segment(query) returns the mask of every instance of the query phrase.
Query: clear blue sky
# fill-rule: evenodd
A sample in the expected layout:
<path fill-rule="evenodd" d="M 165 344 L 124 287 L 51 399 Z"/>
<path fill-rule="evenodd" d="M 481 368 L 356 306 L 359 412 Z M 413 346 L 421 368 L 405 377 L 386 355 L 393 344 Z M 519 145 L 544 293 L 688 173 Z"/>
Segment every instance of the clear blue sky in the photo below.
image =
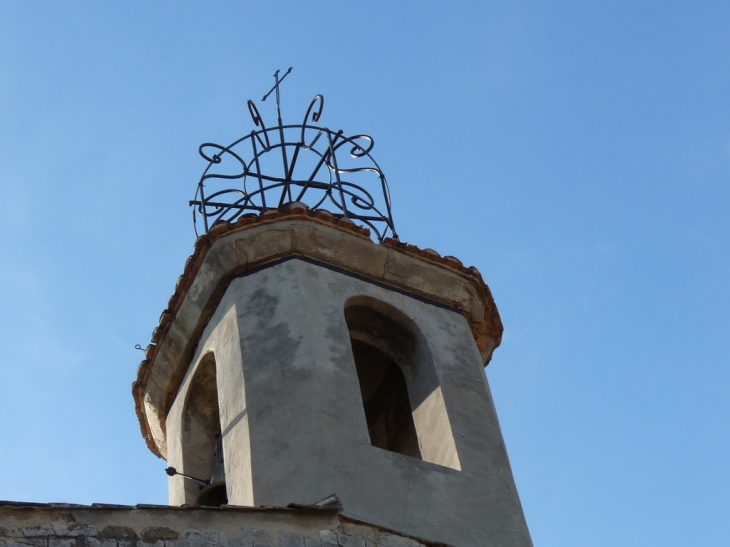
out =
<path fill-rule="evenodd" d="M 284 120 L 298 122 L 315 93 L 325 94 L 324 125 L 375 137 L 374 155 L 391 183 L 395 222 L 402 240 L 450 254 L 478 267 L 492 290 L 505 325 L 504 339 L 487 371 L 531 534 L 539 546 L 730 545 L 730 389 L 730 3 L 725 1 L 512 2 L 206 2 L 3 2 L 0 6 L 0 228 L 4 234 L 0 278 L 0 499 L 73 502 L 166 503 L 165 464 L 148 451 L 139 432 L 129 388 L 142 355 L 133 345 L 146 345 L 194 243 L 189 201 L 204 165 L 196 150 L 203 141 L 227 143 L 252 130 L 245 103 L 269 90 L 274 70 L 295 67 L 282 89 Z M 261 113 L 273 120 L 272 102 Z"/>

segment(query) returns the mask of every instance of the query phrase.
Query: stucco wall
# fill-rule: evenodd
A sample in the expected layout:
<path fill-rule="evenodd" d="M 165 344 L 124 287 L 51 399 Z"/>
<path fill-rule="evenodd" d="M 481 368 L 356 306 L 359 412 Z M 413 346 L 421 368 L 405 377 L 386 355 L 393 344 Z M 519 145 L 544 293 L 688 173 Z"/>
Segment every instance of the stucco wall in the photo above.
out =
<path fill-rule="evenodd" d="M 233 280 L 202 337 L 190 368 L 168 416 L 168 464 L 180 467 L 181 412 L 190 381 L 200 360 L 211 350 L 216 356 L 223 432 L 241 424 L 241 435 L 223 438 L 229 501 L 233 504 L 285 506 L 290 503 L 311 504 L 334 493 L 342 500 L 345 515 L 405 533 L 458 546 L 527 546 L 531 543 L 478 350 L 464 313 L 295 257 Z M 414 322 L 424 339 L 436 379 L 430 395 L 414 413 L 434 414 L 418 420 L 427 425 L 424 437 L 453 447 L 459 466 L 438 465 L 371 446 L 344 313 L 347 300 L 366 297 L 392 306 Z M 171 504 L 185 501 L 183 478 L 171 478 Z"/>

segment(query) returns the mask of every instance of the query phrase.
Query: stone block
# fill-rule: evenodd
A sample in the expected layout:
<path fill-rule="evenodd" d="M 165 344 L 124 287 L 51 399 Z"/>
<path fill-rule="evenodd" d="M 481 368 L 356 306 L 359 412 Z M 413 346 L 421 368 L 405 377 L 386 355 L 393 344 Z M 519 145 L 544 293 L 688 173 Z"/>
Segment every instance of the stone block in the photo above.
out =
<path fill-rule="evenodd" d="M 85 537 L 81 536 L 83 539 L 84 547 L 116 547 L 117 543 L 116 539 L 110 539 L 106 538 L 102 539 L 98 539 L 95 537 Z"/>
<path fill-rule="evenodd" d="M 91 536 L 96 536 L 98 532 L 95 526 L 82 523 L 61 521 L 63 522 L 53 522 L 53 530 L 55 535 L 64 537 Z"/>
<path fill-rule="evenodd" d="M 322 545 L 325 547 L 329 545 L 333 545 L 338 546 L 338 538 L 336 533 L 330 530 L 322 530 L 319 534 Z"/>
<path fill-rule="evenodd" d="M 256 528 L 243 528 L 242 531 L 242 538 L 251 540 L 255 547 L 257 543 L 260 544 L 273 544 L 274 542 L 271 533 L 267 530 Z"/>
<path fill-rule="evenodd" d="M 19 545 L 31 546 L 36 547 L 47 547 L 48 543 L 48 539 L 44 538 L 20 538 L 16 540 Z"/>
<path fill-rule="evenodd" d="M 221 532 L 219 539 L 219 544 L 223 547 L 252 547 L 253 543 L 252 539 L 246 538 L 241 536 L 237 534 L 229 534 L 225 532 Z"/>
<path fill-rule="evenodd" d="M 27 527 L 23 527 L 22 532 L 24 537 L 42 537 L 53 536 L 54 532 L 52 526 L 48 525 L 37 525 L 39 526 Z"/>
<path fill-rule="evenodd" d="M 146 542 L 154 543 L 158 540 L 172 540 L 180 538 L 180 533 L 168 527 L 156 526 L 154 527 L 148 527 L 143 529 L 141 533 L 142 539 Z"/>
<path fill-rule="evenodd" d="M 21 539 L 23 538 L 17 540 L 13 539 L 4 540 L 0 540 L 0 547 L 26 547 L 30 546 L 37 547 L 47 547 L 48 539 Z"/>
<path fill-rule="evenodd" d="M 347 535 L 343 534 L 337 534 L 338 546 L 343 547 L 366 547 L 364 539 L 357 537 Z"/>
<path fill-rule="evenodd" d="M 235 242 L 235 246 L 238 252 L 245 257 L 246 262 L 250 265 L 254 265 L 262 261 L 267 261 L 278 256 L 286 254 L 292 248 L 292 235 L 289 229 L 283 228 L 270 228 L 253 234 L 245 234 L 246 237 L 239 238 Z"/>
<path fill-rule="evenodd" d="M 413 539 L 400 536 L 390 535 L 385 535 L 380 540 L 380 547 L 423 547 L 423 544 Z"/>
<path fill-rule="evenodd" d="M 137 535 L 134 529 L 128 526 L 118 525 L 107 525 L 98 535 L 99 539 L 114 539 L 118 540 L 127 539 L 137 539 Z"/>
<path fill-rule="evenodd" d="M 311 225 L 302 224 L 294 226 L 294 246 L 297 253 L 331 264 L 356 273 L 377 278 L 383 275 L 388 250 L 374 244 L 368 240 L 335 230 Z"/>
<path fill-rule="evenodd" d="M 384 279 L 407 287 L 442 302 L 452 305 L 456 303 L 463 308 L 472 309 L 471 296 L 467 289 L 469 282 L 457 274 L 438 265 L 424 261 L 391 249 L 388 254 Z"/>
<path fill-rule="evenodd" d="M 216 530 L 203 530 L 187 529 L 182 532 L 180 544 L 185 545 L 220 545 L 220 539 L 221 533 Z"/>
<path fill-rule="evenodd" d="M 279 547 L 305 547 L 304 537 L 298 534 L 293 533 L 285 531 L 280 531 L 278 536 Z"/>

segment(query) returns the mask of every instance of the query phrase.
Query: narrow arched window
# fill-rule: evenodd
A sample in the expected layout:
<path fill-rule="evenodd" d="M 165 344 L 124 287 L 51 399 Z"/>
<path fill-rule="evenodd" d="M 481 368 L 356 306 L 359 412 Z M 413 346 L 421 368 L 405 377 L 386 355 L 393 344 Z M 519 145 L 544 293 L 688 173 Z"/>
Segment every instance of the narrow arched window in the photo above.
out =
<path fill-rule="evenodd" d="M 224 478 L 222 442 L 219 409 L 215 359 L 213 354 L 209 353 L 200 361 L 192 378 L 184 406 L 182 424 L 182 438 L 183 472 L 187 475 L 207 482 L 208 484 L 186 478 L 186 502 L 202 505 L 213 505 L 218 506 L 227 502 Z"/>
<path fill-rule="evenodd" d="M 413 364 L 416 345 L 415 334 L 395 318 L 398 312 L 384 304 L 361 299 L 350 300 L 345 310 L 345 318 L 349 330 L 351 345 L 359 382 L 371 444 L 379 448 L 421 459 L 421 452 L 413 416 L 406 375 Z"/>

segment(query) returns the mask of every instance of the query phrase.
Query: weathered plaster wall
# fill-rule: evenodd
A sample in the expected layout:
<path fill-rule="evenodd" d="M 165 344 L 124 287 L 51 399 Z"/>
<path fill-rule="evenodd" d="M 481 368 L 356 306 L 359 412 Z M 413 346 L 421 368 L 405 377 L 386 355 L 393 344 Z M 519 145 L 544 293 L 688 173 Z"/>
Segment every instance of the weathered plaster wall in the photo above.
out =
<path fill-rule="evenodd" d="M 348 274 L 294 258 L 233 280 L 204 334 L 186 378 L 190 378 L 200 360 L 211 350 L 216 355 L 222 417 L 231 408 L 223 428 L 245 416 L 246 432 L 235 439 L 224 434 L 226 472 L 234 481 L 227 486 L 230 504 L 284 506 L 290 503 L 312 504 L 334 493 L 342 500 L 345 515 L 415 536 L 463 547 L 475 545 L 526 546 L 531 544 L 478 349 L 464 314 L 358 278 Z M 344 311 L 348 299 L 370 297 L 394 307 L 413 321 L 422 334 L 438 382 L 414 414 L 421 413 L 419 439 L 449 445 L 460 466 L 437 465 L 371 446 Z M 180 452 L 178 409 L 189 387 L 185 380 L 168 418 L 168 447 L 171 466 Z M 180 503 L 181 478 L 171 480 L 171 503 Z M 231 354 L 230 344 L 240 347 L 240 354 Z"/>
<path fill-rule="evenodd" d="M 219 509 L 151 507 L 87 507 L 55 505 L 25 505 L 23 506 L 0 506 L 0 547 L 336 547 L 428 547 L 437 545 L 422 542 L 371 526 L 342 519 L 336 511 L 321 509 L 300 510 L 223 508 Z"/>

